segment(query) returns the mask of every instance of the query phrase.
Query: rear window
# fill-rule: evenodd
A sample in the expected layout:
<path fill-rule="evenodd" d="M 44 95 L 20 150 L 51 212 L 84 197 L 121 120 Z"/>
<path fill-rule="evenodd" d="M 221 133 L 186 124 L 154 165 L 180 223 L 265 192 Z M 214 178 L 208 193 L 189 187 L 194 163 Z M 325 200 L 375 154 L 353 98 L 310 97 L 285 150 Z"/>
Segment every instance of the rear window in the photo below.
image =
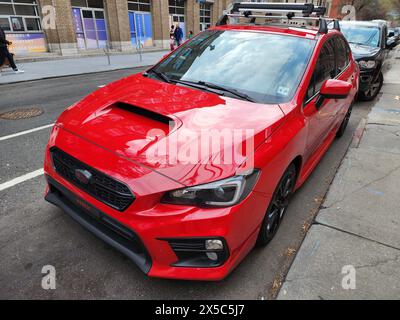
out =
<path fill-rule="evenodd" d="M 380 43 L 380 29 L 377 27 L 362 26 L 360 25 L 345 24 L 341 23 L 341 30 L 348 42 L 354 44 L 375 47 L 379 47 Z"/>

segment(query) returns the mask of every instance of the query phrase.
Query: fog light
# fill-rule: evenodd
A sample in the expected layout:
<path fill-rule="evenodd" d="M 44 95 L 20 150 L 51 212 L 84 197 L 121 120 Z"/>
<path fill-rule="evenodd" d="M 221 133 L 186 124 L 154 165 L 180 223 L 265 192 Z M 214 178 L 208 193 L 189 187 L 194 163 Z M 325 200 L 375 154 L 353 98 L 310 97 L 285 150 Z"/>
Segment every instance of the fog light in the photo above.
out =
<path fill-rule="evenodd" d="M 220 240 L 212 239 L 214 240 L 206 240 L 205 245 L 206 249 L 209 250 L 223 250 L 223 242 Z"/>
<path fill-rule="evenodd" d="M 209 237 L 181 238 L 176 238 L 164 239 L 160 238 L 160 240 L 167 241 L 178 259 L 170 265 L 177 267 L 202 268 L 215 268 L 223 265 L 229 259 L 229 249 L 228 245 L 224 239 L 215 237 L 216 238 Z"/>
<path fill-rule="evenodd" d="M 218 260 L 218 256 L 217 253 L 213 252 L 207 252 L 206 254 L 209 259 L 213 261 L 217 261 Z"/>

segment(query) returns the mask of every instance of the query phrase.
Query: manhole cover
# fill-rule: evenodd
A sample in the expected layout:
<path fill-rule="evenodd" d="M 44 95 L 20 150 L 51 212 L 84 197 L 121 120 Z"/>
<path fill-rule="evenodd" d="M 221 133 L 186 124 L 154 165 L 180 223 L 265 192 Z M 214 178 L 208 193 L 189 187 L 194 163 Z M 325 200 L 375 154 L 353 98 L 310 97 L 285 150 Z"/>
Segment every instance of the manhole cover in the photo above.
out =
<path fill-rule="evenodd" d="M 6 112 L 0 114 L 0 119 L 13 120 L 26 119 L 39 116 L 45 112 L 41 109 L 36 107 L 31 107 L 33 108 L 17 109 Z"/>

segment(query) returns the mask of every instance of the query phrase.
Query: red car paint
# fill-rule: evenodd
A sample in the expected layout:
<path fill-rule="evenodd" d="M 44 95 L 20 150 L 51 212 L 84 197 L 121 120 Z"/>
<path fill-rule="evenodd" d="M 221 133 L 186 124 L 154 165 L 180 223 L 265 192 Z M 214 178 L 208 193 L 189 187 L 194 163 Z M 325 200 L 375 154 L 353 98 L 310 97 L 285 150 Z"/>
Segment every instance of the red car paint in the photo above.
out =
<path fill-rule="evenodd" d="M 326 94 L 346 95 L 346 99 L 326 99 L 318 110 L 318 95 L 304 105 L 304 98 L 322 46 L 330 38 L 342 35 L 336 29 L 322 35 L 313 30 L 290 28 L 251 26 L 222 26 L 212 30 L 232 30 L 238 32 L 276 33 L 293 37 L 304 37 L 316 39 L 316 46 L 301 82 L 290 102 L 282 104 L 267 105 L 240 100 L 146 78 L 140 73 L 115 82 L 93 93 L 63 112 L 52 131 L 46 151 L 44 170 L 47 176 L 66 188 L 78 197 L 77 204 L 83 207 L 82 202 L 88 203 L 116 221 L 134 231 L 141 240 L 151 259 L 151 268 L 146 272 L 149 276 L 178 279 L 207 280 L 220 280 L 227 276 L 240 262 L 254 246 L 269 203 L 279 181 L 288 166 L 295 160 L 299 171 L 295 189 L 302 185 L 331 144 L 358 91 L 358 67 L 349 53 L 350 65 L 336 78 L 341 81 L 329 80 L 321 90 Z M 210 129 L 238 128 L 254 130 L 254 167 L 260 169 L 260 175 L 251 193 L 240 203 L 231 207 L 209 208 L 161 203 L 161 199 L 167 191 L 208 183 L 233 176 L 242 169 L 238 164 L 210 165 L 206 162 L 190 164 L 179 161 L 172 164 L 164 164 L 146 155 L 159 141 L 156 130 L 153 139 L 149 139 L 148 132 L 152 129 L 163 130 L 169 137 L 177 135 L 177 149 L 187 148 L 187 142 L 176 134 L 186 129 L 192 132 L 202 129 Z M 135 201 L 123 212 L 114 209 L 88 194 L 55 172 L 50 151 L 55 146 L 87 165 L 127 185 L 135 194 Z M 194 238 L 220 237 L 225 239 L 230 255 L 221 266 L 208 268 L 172 266 L 177 260 L 177 256 L 166 239 Z M 173 126 L 132 114 L 116 106 L 117 102 L 133 105 L 156 113 L 174 122 Z M 240 163 L 246 160 L 238 148 L 232 147 Z M 189 138 L 195 142 L 200 138 L 194 134 Z M 349 83 L 350 95 L 344 85 L 342 81 Z"/>

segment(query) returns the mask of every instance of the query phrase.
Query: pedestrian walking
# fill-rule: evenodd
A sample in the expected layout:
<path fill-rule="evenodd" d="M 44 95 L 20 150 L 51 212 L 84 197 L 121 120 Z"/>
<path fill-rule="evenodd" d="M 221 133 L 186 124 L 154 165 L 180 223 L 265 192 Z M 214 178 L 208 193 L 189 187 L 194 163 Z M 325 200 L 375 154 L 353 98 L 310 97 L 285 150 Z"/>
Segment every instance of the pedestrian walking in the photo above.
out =
<path fill-rule="evenodd" d="M 189 39 L 193 38 L 193 35 L 194 37 L 193 31 L 189 31 L 188 39 L 189 37 Z"/>
<path fill-rule="evenodd" d="M 13 43 L 6 39 L 5 31 L 0 27 L 0 67 L 4 63 L 7 58 L 11 68 L 17 73 L 21 73 L 25 71 L 19 70 L 16 65 L 14 61 L 13 56 L 9 51 L 7 46 L 12 44 Z"/>
<path fill-rule="evenodd" d="M 175 27 L 173 24 L 170 29 L 170 50 L 173 51 L 175 50 L 175 34 L 174 36 L 175 31 Z"/>
<path fill-rule="evenodd" d="M 177 25 L 174 32 L 174 36 L 176 43 L 177 46 L 180 46 L 182 42 L 183 38 L 183 32 L 180 26 L 178 25 Z"/>
<path fill-rule="evenodd" d="M 170 50 L 173 51 L 175 50 L 175 40 L 174 36 L 170 36 Z"/>
<path fill-rule="evenodd" d="M 175 27 L 173 24 L 170 29 L 170 37 L 174 37 Z"/>

